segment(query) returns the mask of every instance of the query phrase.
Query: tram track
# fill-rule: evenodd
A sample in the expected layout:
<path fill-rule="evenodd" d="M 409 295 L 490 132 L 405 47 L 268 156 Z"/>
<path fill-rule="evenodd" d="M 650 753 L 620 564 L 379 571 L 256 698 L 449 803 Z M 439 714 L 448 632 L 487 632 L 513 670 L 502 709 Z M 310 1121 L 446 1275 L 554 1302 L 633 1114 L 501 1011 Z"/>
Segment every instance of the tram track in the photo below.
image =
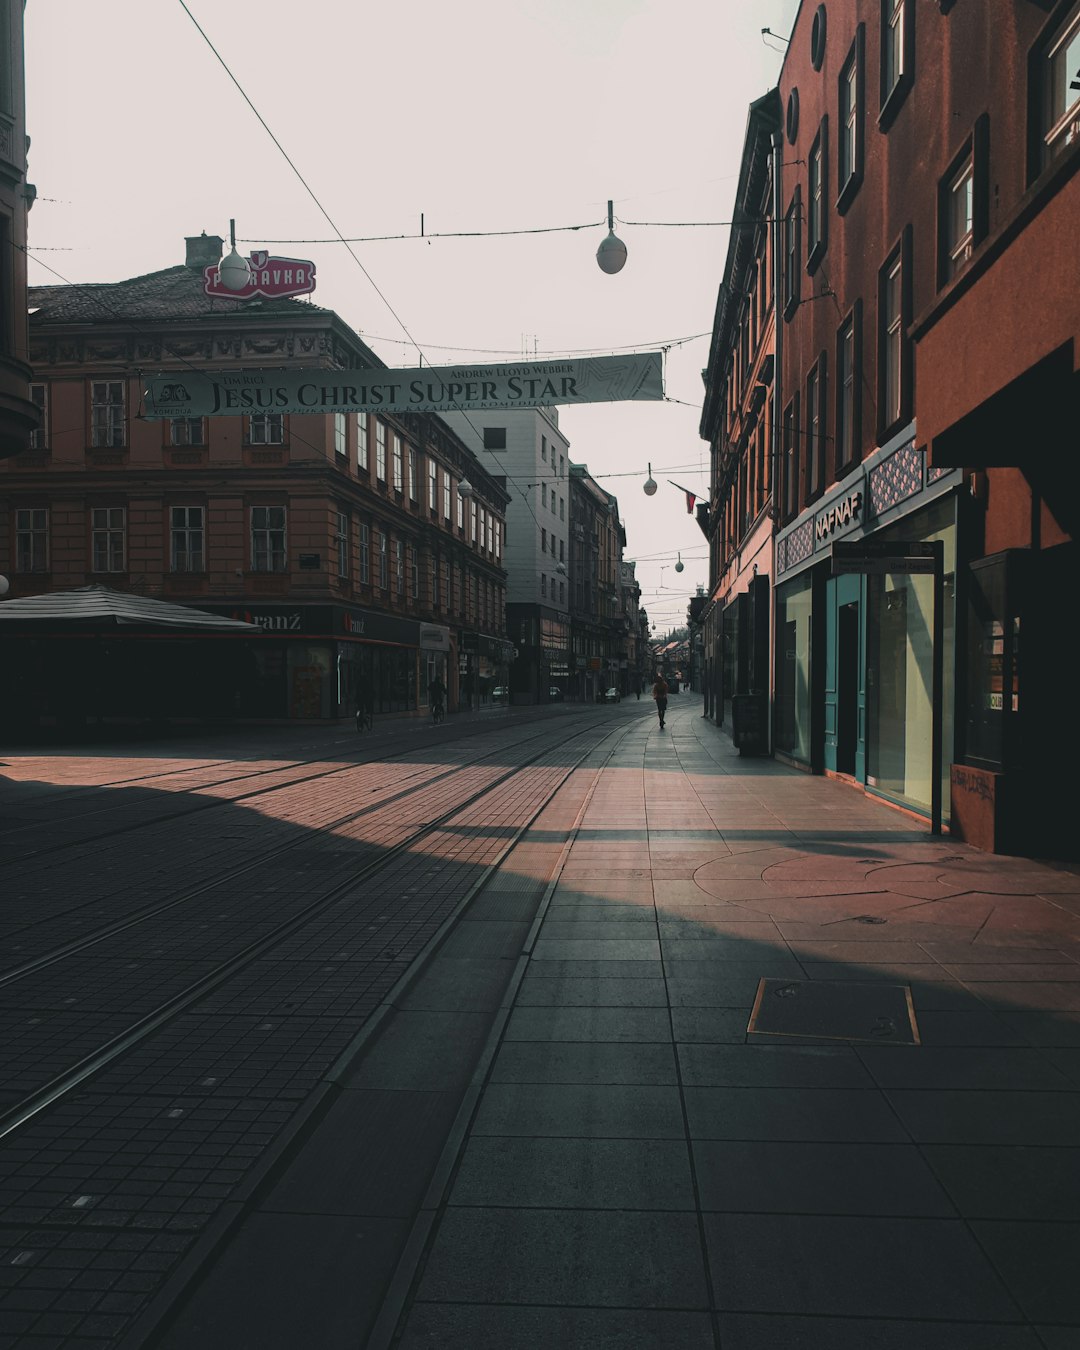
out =
<path fill-rule="evenodd" d="M 300 835 L 284 844 L 211 875 L 194 886 L 187 887 L 45 953 L 0 972 L 0 990 L 33 973 L 190 902 L 198 896 L 235 881 L 272 862 L 279 862 L 308 843 L 307 835 Z M 399 781 L 402 786 L 355 809 L 318 821 L 318 829 L 334 833 L 357 821 L 384 812 L 500 754 L 505 754 L 505 747 L 500 745 L 440 770 L 425 763 Z M 207 803 L 207 807 L 228 807 L 343 773 L 353 773 L 372 764 L 386 762 L 389 756 L 379 761 L 369 761 L 248 793 L 239 797 Z M 59 914 L 54 913 L 14 931 L 24 941 L 40 924 L 53 924 L 98 901 L 92 898 Z M 550 735 L 550 728 L 518 740 L 519 747 Z M 154 823 L 159 825 L 186 818 L 199 812 L 178 812 Z M 284 829 L 292 823 L 287 817 L 278 817 L 274 823 Z M 368 788 L 368 796 L 380 792 L 381 784 Z M 131 828 L 147 826 L 150 821 Z"/>
<path fill-rule="evenodd" d="M 195 791 L 207 795 L 181 809 L 168 810 L 105 830 L 92 826 L 94 817 L 115 812 L 121 808 L 111 803 L 78 814 L 65 823 L 91 825 L 86 833 L 68 840 L 51 839 L 46 845 L 21 852 L 5 841 L 6 867 L 43 860 L 49 861 L 59 852 L 91 843 L 95 845 L 123 834 L 195 815 L 203 811 L 250 801 L 255 798 L 322 779 L 353 772 L 359 768 L 396 759 L 393 753 L 337 764 L 309 774 L 294 773 L 310 765 L 327 763 L 324 753 L 315 758 L 244 774 L 238 774 L 199 784 Z M 203 771 L 204 765 L 191 769 L 110 782 L 89 791 L 86 796 L 96 798 L 101 794 L 134 786 L 147 790 L 154 781 L 173 780 L 180 774 Z M 209 795 L 233 783 L 273 776 L 280 780 L 227 796 Z M 20 822 L 9 830 L 22 837 L 33 831 L 56 831 L 56 821 Z M 437 741 L 439 747 L 455 744 L 458 737 Z M 584 712 L 570 719 L 575 724 L 590 715 Z M 174 795 L 187 794 L 192 790 L 180 785 Z M 533 739 L 546 733 L 542 729 L 527 739 Z M 167 802 L 174 794 L 161 794 Z M 419 749 L 407 753 L 425 753 Z"/>
<path fill-rule="evenodd" d="M 559 775 L 529 819 L 534 819 L 562 784 L 597 746 L 596 730 L 612 731 L 607 720 L 582 726 L 568 742 L 563 727 L 555 745 L 549 737 L 532 737 L 549 741 L 523 760 L 475 787 L 439 812 L 437 801 L 421 812 L 427 818 L 407 828 L 395 842 L 376 845 L 377 856 L 348 869 L 348 875 L 321 890 L 320 894 L 166 998 L 132 1017 L 129 1023 L 0 1112 L 0 1139 L 8 1136 L 71 1093 L 248 966 L 327 913 L 341 898 L 362 890 L 388 871 L 401 856 L 415 851 L 424 840 L 444 830 L 448 824 L 550 756 L 570 753 L 575 741 L 586 738 L 586 746 Z M 278 868 L 282 855 L 295 849 L 297 843 L 250 862 L 234 872 L 217 876 L 194 893 L 188 892 L 136 917 L 66 946 L 10 972 L 0 982 L 0 989 L 31 978 L 46 968 L 83 954 L 109 937 L 166 912 L 243 874 L 268 866 Z M 458 766 L 398 795 L 402 798 L 415 798 L 426 789 L 433 789 L 462 768 Z M 394 801 L 369 805 L 345 818 L 345 822 L 394 808 Z M 506 750 L 501 746 L 471 762 L 476 764 Z M 324 837 L 329 832 L 321 826 L 317 834 Z M 33 1003 L 33 991 L 24 1003 Z"/>

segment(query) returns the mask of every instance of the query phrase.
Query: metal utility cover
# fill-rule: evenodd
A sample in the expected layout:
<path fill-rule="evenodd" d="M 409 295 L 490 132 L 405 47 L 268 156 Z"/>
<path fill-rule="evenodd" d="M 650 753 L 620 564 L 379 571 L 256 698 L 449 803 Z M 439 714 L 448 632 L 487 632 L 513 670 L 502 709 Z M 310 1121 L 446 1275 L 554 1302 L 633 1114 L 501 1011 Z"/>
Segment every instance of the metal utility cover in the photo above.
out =
<path fill-rule="evenodd" d="M 759 984 L 747 1029 L 748 1033 L 886 1044 L 921 1044 L 909 986 L 841 981 L 789 981 L 763 978 Z"/>

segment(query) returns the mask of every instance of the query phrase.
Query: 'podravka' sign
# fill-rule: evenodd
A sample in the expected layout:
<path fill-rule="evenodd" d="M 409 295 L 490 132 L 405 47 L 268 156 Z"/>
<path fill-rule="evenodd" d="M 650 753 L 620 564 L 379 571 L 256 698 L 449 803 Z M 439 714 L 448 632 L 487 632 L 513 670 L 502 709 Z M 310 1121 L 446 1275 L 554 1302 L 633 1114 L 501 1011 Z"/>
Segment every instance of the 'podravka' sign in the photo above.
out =
<path fill-rule="evenodd" d="M 315 265 L 312 261 L 272 256 L 264 250 L 253 250 L 248 257 L 250 275 L 248 283 L 241 290 L 230 290 L 221 281 L 217 263 L 204 268 L 204 290 L 207 295 L 229 299 L 242 300 L 260 296 L 271 298 L 281 298 L 312 293 L 315 288 Z"/>

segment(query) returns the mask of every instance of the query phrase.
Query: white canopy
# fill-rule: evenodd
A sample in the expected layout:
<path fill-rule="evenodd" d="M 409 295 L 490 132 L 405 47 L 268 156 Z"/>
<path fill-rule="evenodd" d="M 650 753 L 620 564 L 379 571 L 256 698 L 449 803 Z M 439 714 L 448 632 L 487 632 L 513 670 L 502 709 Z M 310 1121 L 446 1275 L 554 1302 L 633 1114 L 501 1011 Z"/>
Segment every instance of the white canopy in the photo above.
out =
<path fill-rule="evenodd" d="M 59 627 L 85 628 L 133 626 L 162 629 L 218 630 L 260 632 L 258 625 L 228 618 L 186 606 L 117 591 L 97 584 L 71 590 L 0 601 L 0 624 L 54 624 Z"/>

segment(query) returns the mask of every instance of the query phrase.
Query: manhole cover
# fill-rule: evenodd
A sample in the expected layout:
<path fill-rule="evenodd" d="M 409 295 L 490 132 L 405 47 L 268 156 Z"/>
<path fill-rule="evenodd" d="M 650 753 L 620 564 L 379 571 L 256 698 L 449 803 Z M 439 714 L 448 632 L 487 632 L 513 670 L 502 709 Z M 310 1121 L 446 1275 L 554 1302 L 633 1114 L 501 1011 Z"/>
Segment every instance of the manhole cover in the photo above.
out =
<path fill-rule="evenodd" d="M 787 981 L 776 979 L 761 979 L 747 1029 L 751 1033 L 885 1044 L 920 1044 L 909 986 L 862 983 L 843 981 Z"/>

